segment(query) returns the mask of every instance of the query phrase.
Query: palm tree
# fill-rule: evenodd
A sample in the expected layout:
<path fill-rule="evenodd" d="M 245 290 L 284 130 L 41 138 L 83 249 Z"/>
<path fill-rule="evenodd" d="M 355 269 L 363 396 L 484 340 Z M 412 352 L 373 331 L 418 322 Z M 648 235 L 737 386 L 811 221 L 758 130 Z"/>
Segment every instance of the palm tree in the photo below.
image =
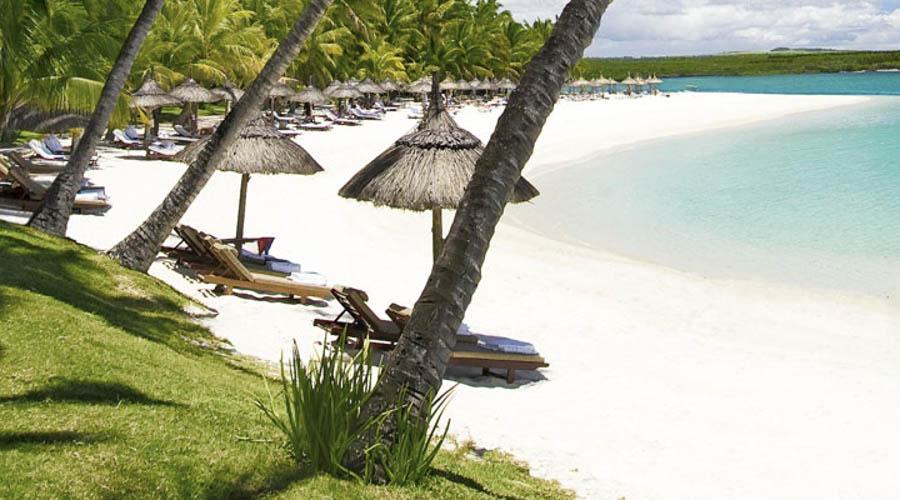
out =
<path fill-rule="evenodd" d="M 118 29 L 126 8 L 115 1 L 101 13 L 89 11 L 83 3 L 60 0 L 0 0 L 0 98 L 0 141 L 9 140 L 15 125 L 13 118 L 27 107 L 47 111 L 92 112 L 103 86 L 102 79 L 108 72 L 106 55 L 115 56 L 123 35 Z M 127 102 L 122 101 L 116 108 L 116 121 L 128 116 Z"/>
<path fill-rule="evenodd" d="M 109 254 L 126 267 L 144 272 L 148 270 L 161 245 L 213 174 L 215 167 L 238 137 L 241 129 L 259 112 L 269 95 L 270 91 L 297 55 L 308 37 L 333 0 L 311 0 L 290 32 L 281 43 L 251 86 L 218 128 L 196 160 L 189 167 L 158 208 L 134 231 L 110 250 Z"/>
<path fill-rule="evenodd" d="M 612 0 L 571 0 L 565 8 L 548 42 L 529 64 L 518 88 L 512 97 L 481 157 L 453 222 L 442 253 L 435 265 L 396 348 L 390 356 L 373 394 L 363 411 L 363 416 L 376 415 L 400 403 L 410 402 L 416 408 L 426 395 L 435 393 L 440 387 L 455 341 L 455 336 L 480 279 L 482 267 L 496 226 L 546 120 L 572 67 L 577 63 L 599 27 L 601 17 Z M 354 446 L 345 462 L 356 471 L 364 467 L 364 451 L 378 433 L 374 430 Z M 381 436 L 392 436 L 389 419 Z"/>
<path fill-rule="evenodd" d="M 66 167 L 54 181 L 40 206 L 29 221 L 28 225 L 54 235 L 64 236 L 77 192 L 80 188 L 84 174 L 113 113 L 141 46 L 163 4 L 163 0 L 147 0 L 124 44 L 114 66 L 110 72 L 96 108 L 88 125 L 73 152 Z"/>

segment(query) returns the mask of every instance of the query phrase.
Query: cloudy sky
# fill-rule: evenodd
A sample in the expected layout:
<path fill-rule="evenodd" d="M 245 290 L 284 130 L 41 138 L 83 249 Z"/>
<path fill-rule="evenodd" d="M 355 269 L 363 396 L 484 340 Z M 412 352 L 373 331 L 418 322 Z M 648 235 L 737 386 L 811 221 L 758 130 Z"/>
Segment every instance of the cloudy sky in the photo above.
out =
<path fill-rule="evenodd" d="M 691 54 L 707 54 L 728 51 L 766 50 L 784 46 L 795 48 L 900 49 L 900 0 L 615 0 L 605 15 L 598 36 L 586 53 L 596 56 L 637 56 Z M 560 13 L 567 0 L 502 0 L 503 5 L 519 19 L 533 19 L 537 17 L 554 17 Z"/>

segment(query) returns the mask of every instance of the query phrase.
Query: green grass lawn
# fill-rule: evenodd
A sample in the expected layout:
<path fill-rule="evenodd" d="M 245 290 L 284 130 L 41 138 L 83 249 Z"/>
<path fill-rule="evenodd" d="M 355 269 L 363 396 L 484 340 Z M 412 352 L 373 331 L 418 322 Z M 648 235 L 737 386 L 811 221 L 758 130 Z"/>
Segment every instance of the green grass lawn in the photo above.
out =
<path fill-rule="evenodd" d="M 501 453 L 489 452 L 477 459 L 466 446 L 439 456 L 433 476 L 419 486 L 406 488 L 366 486 L 325 476 L 312 476 L 291 462 L 280 444 L 281 438 L 252 405 L 252 399 L 265 393 L 261 364 L 234 355 L 183 311 L 189 301 L 158 280 L 126 270 L 85 247 L 0 221 L 0 498 L 45 497 L 203 497 L 207 498 L 268 496 L 290 498 L 568 498 L 572 495 L 554 483 L 532 478 L 526 468 Z"/>

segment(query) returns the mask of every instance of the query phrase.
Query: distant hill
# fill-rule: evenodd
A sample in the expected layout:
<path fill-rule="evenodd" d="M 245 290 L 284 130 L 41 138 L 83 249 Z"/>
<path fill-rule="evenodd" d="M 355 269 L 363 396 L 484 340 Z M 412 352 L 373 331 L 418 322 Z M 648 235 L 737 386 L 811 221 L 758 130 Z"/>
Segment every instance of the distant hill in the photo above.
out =
<path fill-rule="evenodd" d="M 840 51 L 829 49 L 801 49 L 777 48 L 770 52 L 740 53 L 700 56 L 596 58 L 586 58 L 579 65 L 580 77 L 593 78 L 602 75 L 620 80 L 630 75 L 641 75 L 654 74 L 661 77 L 696 76 L 745 76 L 783 74 L 828 73 L 900 69 L 900 51 Z"/>

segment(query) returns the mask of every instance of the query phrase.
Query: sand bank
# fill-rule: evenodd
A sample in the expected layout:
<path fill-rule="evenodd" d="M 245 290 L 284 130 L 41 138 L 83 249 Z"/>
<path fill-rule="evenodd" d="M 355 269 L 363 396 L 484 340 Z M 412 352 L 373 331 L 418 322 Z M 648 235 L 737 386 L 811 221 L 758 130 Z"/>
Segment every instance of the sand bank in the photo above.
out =
<path fill-rule="evenodd" d="M 489 448 L 502 448 L 529 462 L 536 474 L 558 479 L 584 497 L 609 499 L 838 498 L 891 498 L 900 487 L 900 436 L 895 429 L 900 416 L 900 312 L 877 303 L 774 285 L 714 281 L 549 240 L 501 223 L 484 269 L 484 277 L 465 320 L 473 329 L 521 338 L 535 343 L 552 366 L 535 378 L 510 387 L 492 378 L 463 378 L 449 411 L 453 433 Z M 249 236 L 277 235 L 273 253 L 301 262 L 305 270 L 324 272 L 332 282 L 366 289 L 377 312 L 392 302 L 413 304 L 430 270 L 430 215 L 379 208 L 339 198 L 336 190 L 355 172 L 415 124 L 397 112 L 384 121 L 300 136 L 299 140 L 327 171 L 307 178 L 257 176 L 251 180 L 246 228 Z M 744 124 L 800 112 L 860 102 L 861 98 L 687 94 L 664 98 L 559 104 L 547 125 L 526 172 L 540 189 L 540 172 L 601 151 L 666 136 Z M 312 319 L 337 314 L 337 305 L 309 306 L 208 295 L 206 287 L 190 281 L 163 264 L 155 264 L 151 272 L 220 312 L 208 325 L 242 352 L 275 361 L 293 339 L 308 354 L 323 335 L 312 326 Z M 106 249 L 134 228 L 159 202 L 184 169 L 178 164 L 140 160 L 120 151 L 104 150 L 99 169 L 88 174 L 114 197 L 115 208 L 103 218 L 74 216 L 69 233 L 74 239 Z M 217 173 L 186 215 L 185 222 L 222 236 L 233 234 L 239 176 Z M 460 123 L 487 141 L 499 113 L 464 109 L 456 116 Z"/>

